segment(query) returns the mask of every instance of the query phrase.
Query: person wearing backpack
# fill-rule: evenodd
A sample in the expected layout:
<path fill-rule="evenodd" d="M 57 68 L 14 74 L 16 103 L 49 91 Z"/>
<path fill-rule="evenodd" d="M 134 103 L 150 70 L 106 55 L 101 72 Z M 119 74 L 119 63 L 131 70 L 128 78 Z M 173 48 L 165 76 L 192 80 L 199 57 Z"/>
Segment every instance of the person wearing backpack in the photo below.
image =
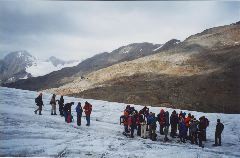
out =
<path fill-rule="evenodd" d="M 85 111 L 86 119 L 87 123 L 86 126 L 90 126 L 90 117 L 92 110 L 92 105 L 86 101 L 83 109 L 85 110 L 84 113 Z"/>
<path fill-rule="evenodd" d="M 56 98 L 55 100 L 56 95 L 54 94 L 53 94 L 51 99 L 50 104 L 52 107 L 51 111 L 51 115 L 57 115 L 56 112 Z"/>
<path fill-rule="evenodd" d="M 66 103 L 64 107 L 63 108 L 65 120 L 65 122 L 70 122 L 71 120 L 71 116 L 72 118 L 71 113 L 71 106 L 74 105 L 74 102 L 69 102 L 71 103 Z"/>
<path fill-rule="evenodd" d="M 214 146 L 221 146 L 221 136 L 223 129 L 224 131 L 224 126 L 220 121 L 220 119 L 217 119 L 217 122 L 215 134 L 215 142 Z"/>
<path fill-rule="evenodd" d="M 79 102 L 75 109 L 76 109 L 77 115 L 77 125 L 80 126 L 81 126 L 81 119 L 83 110 L 81 106 L 81 103 Z"/>
<path fill-rule="evenodd" d="M 35 97 L 35 102 L 38 107 L 38 108 L 34 111 L 36 115 L 37 113 L 37 111 L 39 111 L 39 115 L 43 115 L 41 114 L 42 110 L 42 106 L 44 106 L 42 99 L 42 93 L 40 93 L 36 99 Z"/>

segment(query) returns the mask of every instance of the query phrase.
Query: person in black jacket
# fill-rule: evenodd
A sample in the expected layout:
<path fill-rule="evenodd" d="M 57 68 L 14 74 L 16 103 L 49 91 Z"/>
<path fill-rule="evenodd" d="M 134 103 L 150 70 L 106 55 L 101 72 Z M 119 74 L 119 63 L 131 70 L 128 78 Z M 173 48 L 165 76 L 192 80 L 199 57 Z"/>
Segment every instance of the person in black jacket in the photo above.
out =
<path fill-rule="evenodd" d="M 217 122 L 215 134 L 215 142 L 214 146 L 221 146 L 221 135 L 224 128 L 224 126 L 220 121 L 220 119 L 217 119 Z"/>
<path fill-rule="evenodd" d="M 35 98 L 35 102 L 38 107 L 38 109 L 34 111 L 35 113 L 36 115 L 38 110 L 39 111 L 39 115 L 43 115 L 41 114 L 43 103 L 42 98 L 42 94 L 41 92 L 37 98 Z"/>
<path fill-rule="evenodd" d="M 172 138 L 176 138 L 174 137 L 177 136 L 177 126 L 179 121 L 178 116 L 178 115 L 175 110 L 174 110 L 171 115 L 170 117 L 171 131 L 170 135 Z"/>
<path fill-rule="evenodd" d="M 78 104 L 75 109 L 77 113 L 77 125 L 80 126 L 81 126 L 81 119 L 83 110 L 81 106 L 81 104 L 79 101 Z"/>
<path fill-rule="evenodd" d="M 202 148 L 204 147 L 202 143 L 204 139 L 204 134 L 205 126 L 205 122 L 203 117 L 200 117 L 199 120 L 198 129 L 198 133 L 199 147 L 203 147 Z"/>
<path fill-rule="evenodd" d="M 164 134 L 165 136 L 164 141 L 168 141 L 169 140 L 167 136 L 169 131 L 169 124 L 170 126 L 169 121 L 169 113 L 167 110 L 165 113 L 165 121 L 164 130 Z"/>
<path fill-rule="evenodd" d="M 59 111 L 61 116 L 64 116 L 63 112 L 64 102 L 63 95 L 62 97 L 61 95 L 60 100 L 57 100 L 59 105 Z"/>
<path fill-rule="evenodd" d="M 71 106 L 74 105 L 74 102 L 69 102 L 71 103 L 66 103 L 64 107 L 63 108 L 65 118 L 65 122 L 67 122 L 67 119 L 70 114 L 71 116 Z"/>

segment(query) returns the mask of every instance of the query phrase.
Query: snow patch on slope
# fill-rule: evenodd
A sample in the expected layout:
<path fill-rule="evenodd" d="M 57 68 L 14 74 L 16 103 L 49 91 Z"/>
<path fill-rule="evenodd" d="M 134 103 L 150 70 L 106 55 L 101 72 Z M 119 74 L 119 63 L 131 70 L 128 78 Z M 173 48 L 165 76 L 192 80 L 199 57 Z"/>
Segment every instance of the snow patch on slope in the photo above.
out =
<path fill-rule="evenodd" d="M 156 51 L 160 49 L 160 47 L 161 49 L 163 45 L 162 45 L 154 49 L 152 50 L 155 51 Z"/>
<path fill-rule="evenodd" d="M 125 47 L 122 49 L 121 49 L 119 53 L 125 54 L 129 53 L 129 51 L 133 48 L 131 46 L 127 46 Z"/>
<path fill-rule="evenodd" d="M 68 64 L 54 66 L 50 61 L 46 61 L 36 60 L 33 64 L 32 66 L 26 68 L 26 72 L 29 73 L 34 77 L 41 76 L 45 75 L 54 71 L 57 71 L 65 67 L 71 67 L 75 66 L 80 62 L 75 62 Z"/>

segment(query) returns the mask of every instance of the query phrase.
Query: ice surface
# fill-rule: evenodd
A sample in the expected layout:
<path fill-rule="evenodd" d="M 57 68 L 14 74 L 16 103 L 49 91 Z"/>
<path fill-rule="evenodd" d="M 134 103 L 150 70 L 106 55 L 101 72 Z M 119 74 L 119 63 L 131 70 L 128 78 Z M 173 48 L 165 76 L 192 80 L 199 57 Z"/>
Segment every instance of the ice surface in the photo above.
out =
<path fill-rule="evenodd" d="M 214 158 L 219 157 L 223 158 L 236 157 L 240 157 L 240 127 L 239 122 L 240 118 L 239 114 L 204 113 L 198 112 L 190 112 L 198 117 L 204 115 L 210 120 L 210 125 L 207 131 L 207 137 L 208 141 L 204 144 L 206 148 L 200 148 L 189 143 L 183 144 L 177 143 L 177 138 L 171 140 L 171 142 L 163 143 L 163 136 L 158 135 L 158 139 L 154 142 L 148 139 L 142 139 L 138 137 L 133 138 L 127 138 L 122 135 L 123 127 L 119 125 L 119 116 L 121 116 L 126 104 L 78 98 L 64 97 L 66 103 L 74 100 L 75 104 L 72 109 L 75 121 L 70 124 L 65 123 L 63 118 L 58 115 L 54 116 L 50 115 L 50 107 L 49 103 L 51 95 L 46 93 L 42 94 L 45 105 L 43 108 L 43 116 L 35 115 L 34 112 L 36 106 L 33 99 L 39 94 L 37 92 L 25 91 L 0 87 L 0 156 L 36 156 L 59 157 L 109 157 L 113 158 L 118 157 L 150 157 L 199 158 Z M 85 117 L 82 118 L 82 127 L 76 127 L 76 121 L 75 106 L 79 100 L 82 104 L 88 100 L 93 106 L 93 110 L 91 118 L 91 127 L 85 126 Z M 223 142 L 221 147 L 212 147 L 214 140 L 214 133 L 217 118 L 221 118 L 222 122 L 224 123 L 225 127 L 222 137 Z M 160 111 L 161 107 L 150 107 L 150 111 L 157 113 Z M 171 113 L 172 109 L 163 108 Z M 134 105 L 139 110 L 142 106 Z"/>

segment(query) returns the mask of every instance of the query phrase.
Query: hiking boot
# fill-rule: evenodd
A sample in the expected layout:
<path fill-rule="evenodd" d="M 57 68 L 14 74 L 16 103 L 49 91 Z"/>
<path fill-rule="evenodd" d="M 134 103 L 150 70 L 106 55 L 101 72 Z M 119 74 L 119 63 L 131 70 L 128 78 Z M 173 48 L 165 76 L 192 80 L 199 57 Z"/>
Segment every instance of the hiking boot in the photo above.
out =
<path fill-rule="evenodd" d="M 55 112 L 54 115 L 57 115 Z"/>
<path fill-rule="evenodd" d="M 39 115 L 42 115 L 40 112 Z"/>
<path fill-rule="evenodd" d="M 37 111 L 34 111 L 35 114 L 37 114 Z"/>

